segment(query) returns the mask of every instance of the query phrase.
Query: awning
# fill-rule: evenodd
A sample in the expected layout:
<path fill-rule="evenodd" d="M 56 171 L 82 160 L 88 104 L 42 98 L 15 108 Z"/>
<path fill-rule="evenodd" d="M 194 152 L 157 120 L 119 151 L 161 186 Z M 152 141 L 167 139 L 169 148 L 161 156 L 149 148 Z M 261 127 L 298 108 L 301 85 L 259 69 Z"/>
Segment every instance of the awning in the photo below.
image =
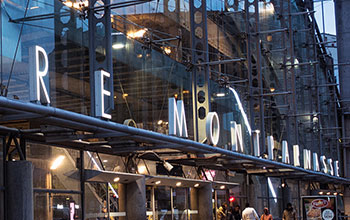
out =
<path fill-rule="evenodd" d="M 29 141 L 71 148 L 117 155 L 125 155 L 129 153 L 133 153 L 149 151 L 165 151 L 173 153 L 183 154 L 184 157 L 172 161 L 179 164 L 192 165 L 196 166 L 199 162 L 204 167 L 215 169 L 230 170 L 258 175 L 281 177 L 342 184 L 350 184 L 350 179 L 334 176 L 320 172 L 305 169 L 288 164 L 236 152 L 204 144 L 190 140 L 132 127 L 64 110 L 31 103 L 27 103 L 15 100 L 11 100 L 4 97 L 0 97 L 0 112 L 2 115 L 0 121 L 4 124 L 8 122 L 7 126 L 0 126 L 0 134 L 7 135 L 10 133 L 14 135 L 20 135 Z M 15 120 L 17 122 L 33 121 L 41 128 L 27 129 L 10 128 Z M 214 155 L 209 158 L 187 158 L 189 153 L 200 155 Z M 205 164 L 205 160 L 211 162 Z"/>

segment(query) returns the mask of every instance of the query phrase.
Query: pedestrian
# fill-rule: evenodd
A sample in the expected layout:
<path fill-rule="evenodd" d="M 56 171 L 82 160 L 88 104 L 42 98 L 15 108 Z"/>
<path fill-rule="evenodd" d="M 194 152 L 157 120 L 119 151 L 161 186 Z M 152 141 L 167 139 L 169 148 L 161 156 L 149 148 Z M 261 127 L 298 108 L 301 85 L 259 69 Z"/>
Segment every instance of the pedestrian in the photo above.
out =
<path fill-rule="evenodd" d="M 231 207 L 231 213 L 230 220 L 241 220 L 242 216 L 241 215 L 240 206 L 238 205 L 234 206 L 236 207 Z"/>
<path fill-rule="evenodd" d="M 289 203 L 288 202 L 287 207 L 284 211 L 283 213 L 282 220 L 296 220 L 296 214 L 291 203 Z"/>
<path fill-rule="evenodd" d="M 260 220 L 258 214 L 257 215 L 256 211 L 252 206 L 251 208 L 249 203 L 246 203 L 246 208 L 243 210 L 242 215 L 242 220 Z"/>
<path fill-rule="evenodd" d="M 266 206 L 263 211 L 263 213 L 261 217 L 261 220 L 273 220 L 272 215 L 270 213 L 268 208 Z"/>
<path fill-rule="evenodd" d="M 220 220 L 227 220 L 227 203 L 225 202 L 223 202 L 219 209 L 217 211 L 217 219 Z"/>

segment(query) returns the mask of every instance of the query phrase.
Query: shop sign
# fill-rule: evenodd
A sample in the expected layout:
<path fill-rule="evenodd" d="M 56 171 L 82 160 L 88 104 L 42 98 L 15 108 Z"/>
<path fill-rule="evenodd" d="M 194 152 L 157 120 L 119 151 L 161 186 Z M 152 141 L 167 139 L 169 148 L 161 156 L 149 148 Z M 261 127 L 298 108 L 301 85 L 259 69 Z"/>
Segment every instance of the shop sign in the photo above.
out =
<path fill-rule="evenodd" d="M 183 101 L 179 100 L 176 102 L 175 98 L 169 98 L 168 112 L 169 122 L 169 135 L 188 138 L 185 111 Z M 339 162 L 325 157 L 323 155 L 319 157 L 317 153 L 313 153 L 307 149 L 303 149 L 303 169 L 312 170 L 317 172 L 321 172 L 339 177 Z M 220 135 L 220 125 L 219 118 L 216 112 L 209 112 L 206 118 L 206 132 L 207 142 L 215 146 L 218 143 Z M 242 126 L 235 121 L 231 121 L 230 126 L 232 149 L 237 152 L 244 153 L 244 145 L 242 135 Z M 253 150 L 254 148 L 253 156 L 260 157 L 259 135 L 261 131 L 256 130 L 252 132 Z M 291 164 L 288 146 L 288 142 L 284 140 L 282 142 L 282 163 Z M 293 161 L 292 165 L 299 167 L 301 166 L 300 161 L 300 151 L 298 145 L 293 145 Z M 267 136 L 268 152 L 268 159 L 275 160 L 273 153 L 274 147 L 274 141 L 272 136 Z"/>
<path fill-rule="evenodd" d="M 30 49 L 30 53 L 35 55 L 30 57 L 30 75 L 29 79 L 30 89 L 30 101 L 45 104 L 50 104 L 48 76 L 48 58 L 47 54 L 41 46 L 36 46 Z M 169 98 L 169 135 L 172 135 L 187 138 L 188 136 L 185 113 L 184 105 L 182 100 L 175 101 L 175 98 Z M 311 150 L 303 149 L 303 161 L 304 169 L 311 169 L 315 171 L 319 171 L 332 175 L 339 176 L 339 162 L 322 156 L 319 159 L 317 153 L 311 154 Z M 94 84 L 95 104 L 95 112 L 97 117 L 111 119 L 111 115 L 105 112 L 105 97 L 110 97 L 112 93 L 104 88 L 105 81 L 110 77 L 110 73 L 100 70 L 95 72 Z M 217 112 L 209 112 L 206 117 L 206 135 L 208 143 L 214 145 L 218 144 L 220 136 L 220 124 Z M 232 149 L 237 152 L 244 153 L 244 144 L 242 136 L 242 126 L 234 121 L 230 121 L 230 128 Z M 253 148 L 254 150 L 253 155 L 260 158 L 260 151 L 259 140 L 260 130 L 252 131 Z M 282 140 L 282 163 L 291 164 L 287 141 Z M 273 160 L 277 159 L 273 157 L 274 141 L 272 136 L 267 136 L 268 150 L 268 159 Z M 299 145 L 293 145 L 293 166 L 300 166 Z"/>
<path fill-rule="evenodd" d="M 336 197 L 334 196 L 303 196 L 302 199 L 303 219 L 310 220 L 335 220 L 337 219 L 336 215 L 337 207 Z"/>

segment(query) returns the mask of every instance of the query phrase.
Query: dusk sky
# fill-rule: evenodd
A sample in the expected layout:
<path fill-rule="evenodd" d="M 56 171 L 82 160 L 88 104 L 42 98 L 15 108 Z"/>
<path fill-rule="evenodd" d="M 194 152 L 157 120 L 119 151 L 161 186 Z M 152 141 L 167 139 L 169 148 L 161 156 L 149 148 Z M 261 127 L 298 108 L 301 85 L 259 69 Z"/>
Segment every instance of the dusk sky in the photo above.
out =
<path fill-rule="evenodd" d="M 331 34 L 336 34 L 335 19 L 334 8 L 334 4 L 333 0 L 325 0 L 323 1 L 324 7 L 324 12 L 325 32 Z M 322 7 L 321 0 L 317 0 L 317 3 L 315 0 L 314 6 L 315 12 L 316 10 L 315 16 L 319 26 L 321 33 L 323 33 L 322 14 Z"/>

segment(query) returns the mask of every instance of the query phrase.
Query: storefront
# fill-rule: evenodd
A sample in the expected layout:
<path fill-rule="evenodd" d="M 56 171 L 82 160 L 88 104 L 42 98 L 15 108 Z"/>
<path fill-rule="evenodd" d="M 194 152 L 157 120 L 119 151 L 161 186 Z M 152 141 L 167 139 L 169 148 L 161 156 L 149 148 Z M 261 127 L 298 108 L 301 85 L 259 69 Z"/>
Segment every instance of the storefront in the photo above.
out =
<path fill-rule="evenodd" d="M 299 217 L 303 219 L 301 196 L 332 194 L 336 199 L 340 212 L 344 211 L 343 197 L 350 180 L 342 176 L 344 169 L 339 144 L 341 140 L 337 130 L 334 134 L 324 132 L 338 127 L 336 106 L 337 96 L 331 88 L 325 87 L 316 92 L 319 84 L 327 84 L 330 77 L 318 73 L 326 72 L 312 59 L 321 59 L 317 51 L 300 45 L 317 45 L 311 35 L 297 33 L 290 37 L 287 28 L 305 30 L 311 26 L 309 18 L 289 17 L 290 26 L 276 18 L 285 13 L 309 14 L 294 1 L 284 0 L 280 2 L 271 1 L 243 0 L 232 3 L 213 0 L 201 1 L 95 1 L 34 1 L 6 0 L 1 2 L 1 23 L 0 132 L 1 138 L 0 219 L 91 220 L 101 219 L 126 220 L 188 220 L 217 219 L 217 210 L 225 203 L 232 207 L 238 204 L 243 210 L 247 201 L 261 214 L 264 207 L 269 207 L 275 219 L 280 219 L 287 203 L 291 202 Z M 260 17 L 262 33 L 258 35 L 248 27 L 257 25 L 254 16 Z M 277 30 L 269 32 L 276 25 Z M 246 17 L 242 21 L 243 10 Z"/>

